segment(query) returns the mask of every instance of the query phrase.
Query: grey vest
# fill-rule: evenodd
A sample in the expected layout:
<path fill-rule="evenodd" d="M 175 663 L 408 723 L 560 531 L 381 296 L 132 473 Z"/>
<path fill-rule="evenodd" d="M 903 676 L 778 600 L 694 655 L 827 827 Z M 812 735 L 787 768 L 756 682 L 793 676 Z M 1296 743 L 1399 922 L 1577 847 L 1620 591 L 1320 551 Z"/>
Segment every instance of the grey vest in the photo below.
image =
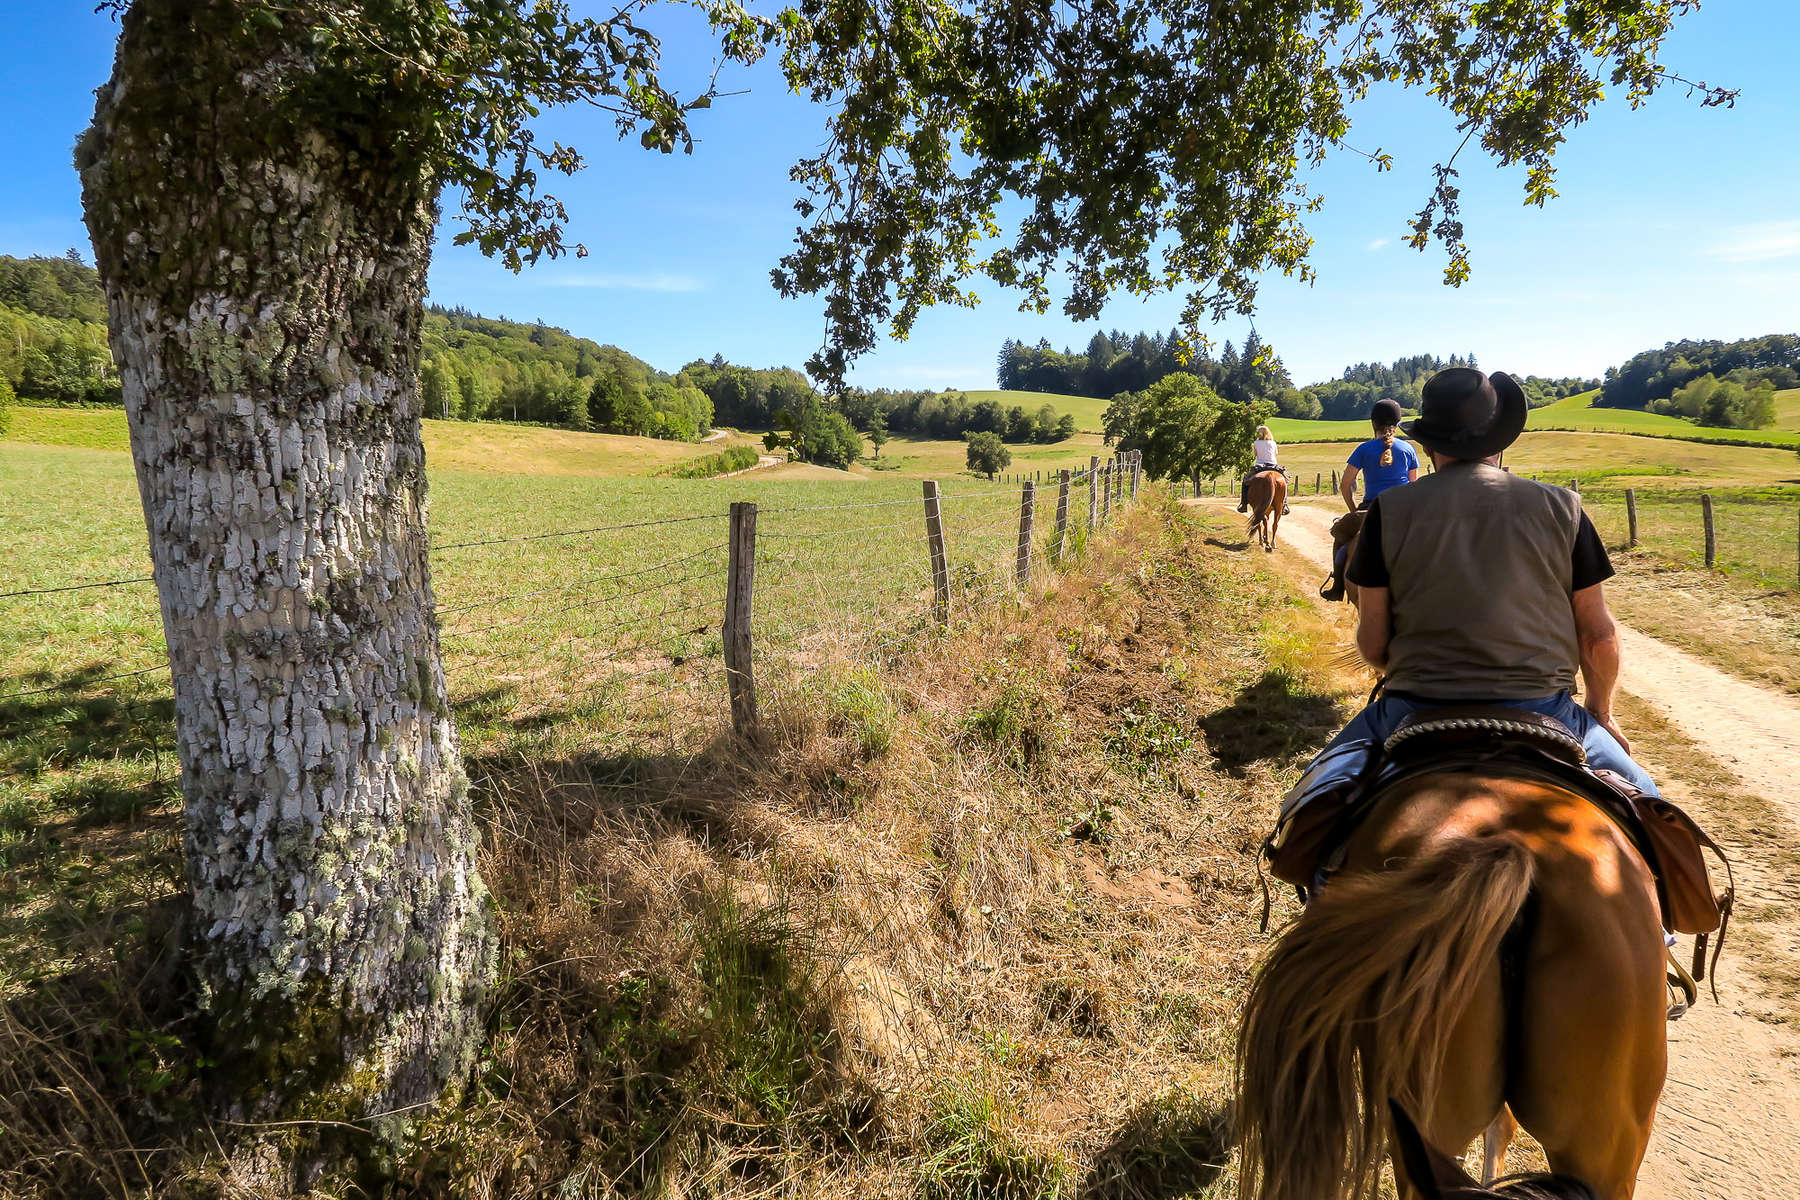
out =
<path fill-rule="evenodd" d="M 1381 550 L 1391 578 L 1392 633 L 1386 683 L 1392 690 L 1443 699 L 1522 699 L 1548 696 L 1573 687 L 1579 662 L 1579 645 L 1571 601 L 1572 556 L 1581 514 L 1580 499 L 1568 490 L 1527 481 L 1486 463 L 1456 463 L 1379 497 Z"/>

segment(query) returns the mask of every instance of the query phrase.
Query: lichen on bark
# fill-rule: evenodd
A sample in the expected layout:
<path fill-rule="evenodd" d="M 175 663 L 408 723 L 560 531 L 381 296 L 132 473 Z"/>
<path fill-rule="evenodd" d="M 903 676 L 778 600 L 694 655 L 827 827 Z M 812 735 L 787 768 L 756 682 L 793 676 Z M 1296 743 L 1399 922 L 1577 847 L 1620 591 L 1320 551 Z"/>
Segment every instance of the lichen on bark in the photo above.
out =
<path fill-rule="evenodd" d="M 125 16 L 112 80 L 99 91 L 94 124 L 76 148 L 86 213 L 106 294 L 171 664 L 183 781 L 194 971 L 210 1017 L 222 1109 L 241 1120 L 293 1115 L 359 1120 L 428 1103 L 462 1081 L 476 1051 L 496 940 L 490 900 L 475 870 L 473 827 L 438 648 L 426 538 L 427 497 L 417 385 L 423 294 L 437 199 L 414 125 L 424 113 L 308 54 L 305 43 L 245 19 L 246 6 L 224 0 L 139 0 Z"/>

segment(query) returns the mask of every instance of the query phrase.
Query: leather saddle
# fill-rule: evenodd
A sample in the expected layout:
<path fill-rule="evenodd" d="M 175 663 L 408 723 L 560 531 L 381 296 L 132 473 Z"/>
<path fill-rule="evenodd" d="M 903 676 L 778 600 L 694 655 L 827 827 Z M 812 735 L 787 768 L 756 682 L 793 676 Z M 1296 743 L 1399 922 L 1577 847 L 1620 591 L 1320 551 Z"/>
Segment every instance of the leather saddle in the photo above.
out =
<path fill-rule="evenodd" d="M 1341 864 L 1350 837 L 1383 795 L 1405 782 L 1428 774 L 1475 773 L 1530 779 L 1571 791 L 1595 805 L 1620 828 L 1654 876 L 1665 929 L 1697 935 L 1694 978 L 1704 978 L 1707 936 L 1717 930 L 1721 946 L 1736 890 L 1729 861 L 1714 841 L 1682 809 L 1667 801 L 1640 791 L 1616 773 L 1590 768 L 1580 738 L 1556 718 L 1499 706 L 1443 706 L 1414 713 L 1398 725 L 1357 781 L 1346 790 L 1318 795 L 1285 813 L 1265 847 L 1273 874 L 1305 891 L 1321 887 Z M 1714 892 L 1705 859 L 1706 850 L 1716 855 L 1726 871 L 1728 886 L 1722 895 Z"/>

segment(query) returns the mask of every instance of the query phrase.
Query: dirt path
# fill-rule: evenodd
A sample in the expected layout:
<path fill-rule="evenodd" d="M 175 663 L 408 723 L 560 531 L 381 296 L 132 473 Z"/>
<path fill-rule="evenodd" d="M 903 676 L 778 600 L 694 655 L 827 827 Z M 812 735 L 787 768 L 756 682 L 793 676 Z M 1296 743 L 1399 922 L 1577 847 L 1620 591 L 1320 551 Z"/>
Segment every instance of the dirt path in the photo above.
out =
<path fill-rule="evenodd" d="M 1639 1184 L 1640 1200 L 1700 1196 L 1755 1200 L 1793 1197 L 1800 1189 L 1800 1040 L 1792 1024 L 1771 1023 L 1768 1013 L 1795 1017 L 1793 996 L 1779 994 L 1744 961 L 1727 973 L 1720 1005 L 1705 1001 L 1670 1029 L 1669 1082 Z M 1622 625 L 1623 689 L 1642 700 L 1771 805 L 1788 845 L 1800 844 L 1800 703 L 1791 695 L 1735 678 L 1682 651 Z M 1742 845 L 1732 847 L 1748 909 L 1765 911 L 1752 933 L 1787 949 L 1800 943 L 1800 923 L 1794 919 L 1790 896 L 1774 894 L 1785 872 Z M 1297 503 L 1279 529 L 1282 542 L 1325 572 L 1330 567 L 1330 526 L 1337 509 Z"/>

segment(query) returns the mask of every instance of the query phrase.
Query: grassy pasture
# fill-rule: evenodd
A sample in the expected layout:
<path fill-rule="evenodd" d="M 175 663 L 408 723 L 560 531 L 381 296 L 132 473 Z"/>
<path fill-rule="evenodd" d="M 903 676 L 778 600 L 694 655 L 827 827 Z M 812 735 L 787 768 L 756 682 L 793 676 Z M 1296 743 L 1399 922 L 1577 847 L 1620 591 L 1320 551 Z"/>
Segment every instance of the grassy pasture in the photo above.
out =
<path fill-rule="evenodd" d="M 760 440 L 737 432 L 704 445 L 495 422 L 423 421 L 427 460 L 432 470 L 534 475 L 570 475 L 604 477 L 650 475 L 734 444 L 760 445 Z M 24 407 L 15 409 L 15 425 L 5 439 L 10 442 L 125 452 L 130 446 L 124 409 L 67 409 Z"/>
<path fill-rule="evenodd" d="M 1078 431 L 1096 433 L 1102 430 L 1104 413 L 1108 400 L 1091 397 L 1017 390 L 986 389 L 963 391 L 971 403 L 989 399 L 997 400 L 1004 407 L 1021 406 L 1029 413 L 1035 413 L 1044 403 L 1050 403 L 1059 413 L 1069 413 L 1075 415 Z"/>
<path fill-rule="evenodd" d="M 907 639 L 925 629 L 931 592 L 919 480 L 897 474 L 852 475 L 797 464 L 718 481 L 572 472 L 552 454 L 522 452 L 509 459 L 540 473 L 449 469 L 442 453 L 431 458 L 433 571 L 447 675 L 470 770 L 524 753 L 617 755 L 622 747 L 654 749 L 719 727 L 725 695 L 720 640 L 730 501 L 759 502 L 756 650 L 762 662 L 803 664 L 846 638 Z M 168 892 L 167 847 L 178 842 L 171 712 L 160 617 L 153 585 L 142 582 L 0 601 L 0 995 L 27 973 L 58 968 L 35 952 L 50 935 L 45 924 L 78 917 L 30 896 L 83 894 L 112 911 Z M 126 453 L 7 440 L 0 453 L 0 592 L 147 575 L 143 525 L 131 462 Z M 956 610 L 963 615 L 1009 590 L 1018 529 L 1018 488 L 939 471 Z M 121 819 L 144 833 L 125 854 L 93 833 Z M 69 439 L 90 438 L 104 413 L 64 413 Z M 577 436 L 532 430 L 557 445 Z M 499 459 L 472 443 L 464 452 Z"/>
<path fill-rule="evenodd" d="M 966 473 L 966 443 L 961 440 L 936 440 L 894 435 L 884 447 L 879 460 L 866 459 L 855 467 L 855 474 L 880 477 L 891 474 L 899 477 L 943 479 Z M 1013 460 L 1007 471 L 1013 473 L 1059 469 L 1086 470 L 1090 456 L 1097 455 L 1104 459 L 1113 454 L 1098 434 L 1079 433 L 1066 441 L 1047 444 L 1007 444 Z"/>

